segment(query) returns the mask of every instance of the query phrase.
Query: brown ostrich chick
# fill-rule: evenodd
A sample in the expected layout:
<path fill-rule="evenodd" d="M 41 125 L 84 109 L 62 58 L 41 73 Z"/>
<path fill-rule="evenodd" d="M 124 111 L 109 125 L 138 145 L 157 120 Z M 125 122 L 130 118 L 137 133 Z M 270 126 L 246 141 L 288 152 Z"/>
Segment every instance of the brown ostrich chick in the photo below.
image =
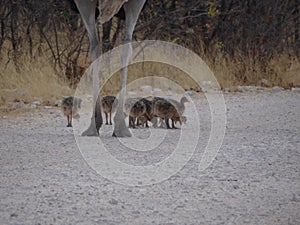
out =
<path fill-rule="evenodd" d="M 153 116 L 159 117 L 165 120 L 166 126 L 169 130 L 171 128 L 169 124 L 169 119 L 173 120 L 172 121 L 172 128 L 176 128 L 175 125 L 176 121 L 183 122 L 184 119 L 183 119 L 182 115 L 185 109 L 184 103 L 188 101 L 187 100 L 184 96 L 179 103 L 178 101 L 171 99 L 166 99 L 158 97 L 153 98 Z"/>
<path fill-rule="evenodd" d="M 145 105 L 146 109 L 145 113 L 137 118 L 137 125 L 139 125 L 139 124 L 143 127 L 149 128 L 148 121 L 151 121 L 153 117 L 152 108 L 152 101 L 151 101 L 146 98 L 143 98 L 138 101 L 140 101 Z"/>
<path fill-rule="evenodd" d="M 79 119 L 80 117 L 78 113 L 79 108 L 80 110 L 82 100 L 79 98 L 75 98 L 77 97 L 69 96 L 71 97 L 64 98 L 62 101 L 61 107 L 63 114 L 67 117 L 67 121 L 68 121 L 67 127 L 72 127 L 72 118 Z"/>
<path fill-rule="evenodd" d="M 136 124 L 137 117 L 138 118 L 144 116 L 146 113 L 146 106 L 143 101 L 140 100 L 136 102 L 132 107 L 130 111 L 129 118 L 129 127 L 135 128 Z"/>
<path fill-rule="evenodd" d="M 112 114 L 115 110 L 118 103 L 118 101 L 115 96 L 106 96 L 101 99 L 101 101 L 102 109 L 105 115 L 106 121 L 106 125 L 112 125 Z M 108 116 L 109 118 L 109 123 L 108 120 Z"/>

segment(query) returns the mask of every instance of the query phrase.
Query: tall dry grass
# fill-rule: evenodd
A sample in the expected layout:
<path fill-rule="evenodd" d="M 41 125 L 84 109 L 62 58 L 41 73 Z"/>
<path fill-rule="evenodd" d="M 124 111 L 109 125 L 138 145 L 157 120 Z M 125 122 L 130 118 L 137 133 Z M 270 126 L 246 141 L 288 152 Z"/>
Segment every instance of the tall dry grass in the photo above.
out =
<path fill-rule="evenodd" d="M 11 61 L 7 64 L 7 58 L 3 57 L 0 61 L 0 104 L 4 104 L 10 101 L 21 100 L 25 102 L 30 102 L 35 96 L 44 99 L 58 99 L 64 96 L 73 94 L 75 90 L 69 87 L 79 81 L 67 80 L 64 71 L 57 71 L 49 61 L 49 56 L 44 55 L 34 60 L 30 60 L 29 57 L 23 56 L 19 61 L 19 72 L 16 68 L 15 64 Z M 256 62 L 250 57 L 237 57 L 233 59 L 225 56 L 221 53 L 217 51 L 209 56 L 202 56 L 202 59 L 208 64 L 222 88 L 230 88 L 233 90 L 237 85 L 274 86 L 280 86 L 285 88 L 289 88 L 293 86 L 300 86 L 300 63 L 299 58 L 295 57 L 288 53 L 274 57 L 263 66 L 260 62 Z M 166 91 L 170 88 L 170 84 L 155 82 L 151 82 L 151 77 L 163 77 L 175 83 L 182 88 L 176 91 L 189 90 L 200 91 L 201 89 L 197 83 L 181 70 L 170 65 L 152 62 L 143 62 L 145 63 L 134 64 L 129 66 L 127 83 L 129 83 L 127 91 L 137 92 L 142 85 L 149 84 L 154 88 L 158 88 Z M 116 95 L 120 90 L 120 82 L 121 72 L 114 73 L 103 87 L 101 95 Z M 268 84 L 262 84 L 262 79 L 266 79 Z M 146 84 L 145 80 L 144 77 L 148 77 Z M 135 85 L 130 85 L 133 81 Z"/>
<path fill-rule="evenodd" d="M 231 88 L 240 85 L 267 86 L 268 87 L 279 86 L 285 88 L 300 87 L 300 59 L 292 53 L 288 52 L 274 56 L 269 60 L 265 62 L 262 62 L 253 57 L 237 56 L 235 58 L 231 58 L 221 53 L 216 52 L 209 56 L 203 56 L 204 61 L 207 63 L 214 73 L 219 83 L 222 88 Z M 268 80 L 267 84 L 261 81 L 264 80 Z"/>
<path fill-rule="evenodd" d="M 189 90 L 200 91 L 200 87 L 190 76 L 179 69 L 175 67 L 161 63 L 155 62 L 143 62 L 145 63 L 140 63 L 129 65 L 128 70 L 127 85 L 128 83 L 127 92 L 139 92 L 141 87 L 147 85 L 152 86 L 152 89 L 160 89 L 163 91 L 167 91 L 182 92 L 182 90 Z M 121 81 L 121 71 L 119 71 L 110 77 L 103 87 L 101 95 L 116 95 L 120 91 Z M 164 79 L 158 80 L 161 78 L 166 78 Z"/>
<path fill-rule="evenodd" d="M 236 86 L 241 85 L 248 85 L 269 87 L 278 86 L 285 88 L 300 87 L 300 60 L 296 57 L 294 57 L 289 54 L 285 54 L 275 57 L 265 64 L 263 65 L 259 62 L 255 62 L 255 64 L 251 58 L 245 58 L 231 59 L 218 52 L 214 57 L 202 57 L 205 62 L 209 65 L 221 87 L 222 88 L 228 88 L 232 90 L 236 90 Z M 190 76 L 179 69 L 169 65 L 165 65 L 161 63 L 146 62 L 141 64 L 130 65 L 128 69 L 128 76 L 127 83 L 129 84 L 138 79 L 134 86 L 129 86 L 128 91 L 138 91 L 141 86 L 145 85 L 144 81 L 140 78 L 147 77 L 164 77 L 173 81 L 185 90 L 202 91 L 199 86 Z M 121 72 L 119 71 L 110 78 L 103 88 L 103 94 L 114 94 L 119 92 Z M 164 90 L 169 89 L 168 85 L 163 86 L 159 83 L 154 82 L 150 85 L 154 88 L 160 88 Z M 268 83 L 264 83 L 266 79 Z"/>
<path fill-rule="evenodd" d="M 36 97 L 41 98 L 48 101 L 50 99 L 54 100 L 62 97 L 63 96 L 72 94 L 74 91 L 69 88 L 68 81 L 62 78 L 49 62 L 47 57 L 41 57 L 36 60 L 29 60 L 25 57 L 19 60 L 20 62 L 18 69 L 15 64 L 11 61 L 7 64 L 7 58 L 3 58 L 0 61 L 0 104 L 4 104 L 11 101 L 21 101 L 28 102 L 32 101 Z"/>

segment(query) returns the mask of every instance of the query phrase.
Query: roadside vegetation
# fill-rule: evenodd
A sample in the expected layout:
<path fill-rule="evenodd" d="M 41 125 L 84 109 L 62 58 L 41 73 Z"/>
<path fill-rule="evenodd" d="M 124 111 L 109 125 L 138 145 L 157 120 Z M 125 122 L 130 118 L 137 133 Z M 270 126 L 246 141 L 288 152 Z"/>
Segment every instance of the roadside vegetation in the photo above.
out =
<path fill-rule="evenodd" d="M 278 86 L 288 88 L 300 86 L 300 4 L 297 0 L 286 1 L 276 0 L 247 0 L 243 1 L 235 0 L 197 0 L 193 1 L 185 0 L 180 1 L 170 0 L 148 0 L 141 14 L 134 35 L 134 40 L 156 39 L 176 43 L 192 50 L 203 58 L 214 72 L 222 88 L 231 88 L 237 85 Z M 88 59 L 88 44 L 87 35 L 79 14 L 73 1 L 66 0 L 62 1 L 56 0 L 45 1 L 35 0 L 2 0 L 0 7 L 0 89 L 8 89 L 29 88 L 28 96 L 56 94 L 61 95 L 70 92 L 65 88 L 59 89 L 58 85 L 75 88 L 83 73 L 90 63 Z M 121 9 L 118 15 L 99 28 L 103 53 L 121 44 L 124 30 L 124 15 Z M 129 80 L 133 80 L 142 76 L 161 76 L 158 71 L 168 71 L 182 83 L 185 89 L 197 89 L 196 84 L 179 71 L 160 64 L 155 65 L 137 65 L 130 68 Z M 110 90 L 117 86 L 111 84 L 117 82 L 119 76 L 115 76 L 116 81 L 110 80 L 106 88 Z"/>

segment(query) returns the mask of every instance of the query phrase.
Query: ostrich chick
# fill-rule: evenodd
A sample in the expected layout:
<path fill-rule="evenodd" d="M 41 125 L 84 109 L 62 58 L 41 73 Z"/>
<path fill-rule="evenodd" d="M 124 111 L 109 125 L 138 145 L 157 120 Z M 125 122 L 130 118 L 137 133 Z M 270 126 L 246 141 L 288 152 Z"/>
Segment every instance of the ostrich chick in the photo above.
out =
<path fill-rule="evenodd" d="M 102 109 L 105 115 L 106 119 L 106 125 L 112 125 L 111 115 L 115 110 L 118 103 L 118 101 L 115 96 L 106 96 L 101 99 Z M 108 115 L 109 117 L 109 124 L 108 121 Z"/>
<path fill-rule="evenodd" d="M 62 101 L 61 107 L 63 114 L 67 117 L 67 121 L 68 121 L 67 127 L 72 127 L 72 118 L 79 119 L 80 117 L 78 113 L 79 108 L 80 110 L 82 100 L 79 98 L 75 98 L 77 97 L 69 96 L 71 97 L 64 98 Z"/>

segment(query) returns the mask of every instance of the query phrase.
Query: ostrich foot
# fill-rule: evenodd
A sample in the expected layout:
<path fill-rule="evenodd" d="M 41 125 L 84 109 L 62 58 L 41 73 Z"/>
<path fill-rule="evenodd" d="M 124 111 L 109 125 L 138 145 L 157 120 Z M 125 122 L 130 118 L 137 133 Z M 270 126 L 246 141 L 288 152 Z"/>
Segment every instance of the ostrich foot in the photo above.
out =
<path fill-rule="evenodd" d="M 124 120 L 120 120 L 116 123 L 115 121 L 115 125 L 114 130 L 112 136 L 115 137 L 130 137 L 132 136 L 131 133 L 127 127 Z"/>
<path fill-rule="evenodd" d="M 82 136 L 98 136 L 99 134 L 99 133 L 96 129 L 95 127 L 90 125 L 90 127 L 82 133 Z"/>
<path fill-rule="evenodd" d="M 119 129 L 115 129 L 112 135 L 114 137 L 131 137 L 132 135 L 128 129 L 128 128 L 125 127 L 125 128 L 118 130 Z"/>
<path fill-rule="evenodd" d="M 100 126 L 96 126 L 95 120 L 92 119 L 89 128 L 82 133 L 82 136 L 99 136 L 99 130 L 101 126 L 100 124 Z"/>

